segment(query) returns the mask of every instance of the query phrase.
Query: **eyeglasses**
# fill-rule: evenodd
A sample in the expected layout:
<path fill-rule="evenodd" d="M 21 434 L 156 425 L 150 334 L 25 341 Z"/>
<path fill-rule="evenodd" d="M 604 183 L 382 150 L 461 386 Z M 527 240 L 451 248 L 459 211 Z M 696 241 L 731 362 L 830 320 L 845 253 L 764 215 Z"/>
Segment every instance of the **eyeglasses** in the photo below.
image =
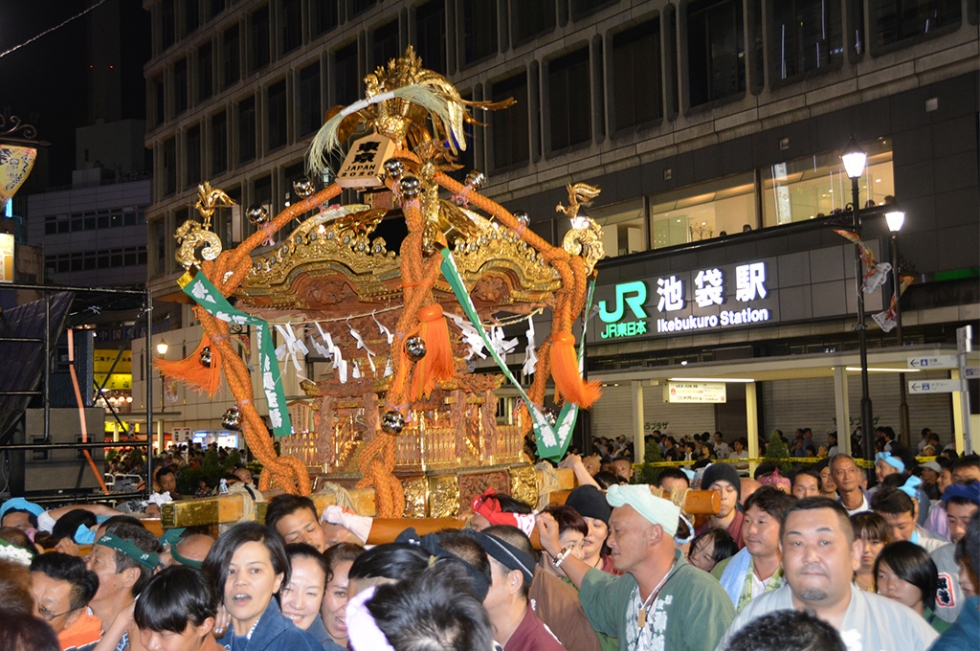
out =
<path fill-rule="evenodd" d="M 43 606 L 39 606 L 37 610 L 40 617 L 47 622 L 50 622 L 59 617 L 69 614 L 76 609 L 70 609 L 64 612 L 60 613 L 54 613 L 49 610 Z"/>

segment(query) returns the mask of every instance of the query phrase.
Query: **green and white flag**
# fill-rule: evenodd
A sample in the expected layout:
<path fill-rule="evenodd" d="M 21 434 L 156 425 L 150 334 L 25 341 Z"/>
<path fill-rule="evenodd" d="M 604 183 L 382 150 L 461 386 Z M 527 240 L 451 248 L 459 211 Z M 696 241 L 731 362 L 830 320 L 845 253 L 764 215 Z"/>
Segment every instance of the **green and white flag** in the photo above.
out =
<path fill-rule="evenodd" d="M 266 321 L 235 309 L 207 278 L 204 273 L 199 273 L 192 277 L 188 273 L 181 277 L 178 282 L 187 295 L 216 318 L 225 322 L 256 327 L 256 340 L 259 353 L 259 362 L 263 389 L 266 396 L 270 420 L 275 436 L 279 437 L 292 434 L 291 422 L 282 387 L 280 372 L 268 324 Z"/>
<path fill-rule="evenodd" d="M 451 253 L 446 247 L 441 250 L 443 257 L 441 270 L 451 287 L 466 315 L 481 338 L 485 347 L 507 379 L 513 384 L 526 404 L 531 415 L 539 456 L 544 459 L 559 461 L 564 455 L 568 447 L 579 410 L 578 405 L 566 401 L 558 415 L 554 426 L 548 422 L 547 418 L 528 396 L 492 344 L 465 286 Z M 585 339 L 585 326 L 583 330 L 579 348 L 580 372 L 582 368 Z M 590 282 L 586 310 L 587 315 L 591 306 L 594 287 L 594 282 Z"/>

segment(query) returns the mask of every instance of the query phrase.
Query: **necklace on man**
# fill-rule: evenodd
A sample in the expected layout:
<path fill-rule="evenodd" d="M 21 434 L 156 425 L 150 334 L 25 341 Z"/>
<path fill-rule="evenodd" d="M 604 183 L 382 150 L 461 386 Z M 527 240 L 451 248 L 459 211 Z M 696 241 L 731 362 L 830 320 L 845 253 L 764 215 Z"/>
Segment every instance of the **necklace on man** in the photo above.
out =
<path fill-rule="evenodd" d="M 671 567 L 647 598 L 641 605 L 638 610 L 637 620 L 638 628 L 643 629 L 646 624 L 649 609 L 657 596 L 673 573 L 676 567 L 676 559 Z"/>

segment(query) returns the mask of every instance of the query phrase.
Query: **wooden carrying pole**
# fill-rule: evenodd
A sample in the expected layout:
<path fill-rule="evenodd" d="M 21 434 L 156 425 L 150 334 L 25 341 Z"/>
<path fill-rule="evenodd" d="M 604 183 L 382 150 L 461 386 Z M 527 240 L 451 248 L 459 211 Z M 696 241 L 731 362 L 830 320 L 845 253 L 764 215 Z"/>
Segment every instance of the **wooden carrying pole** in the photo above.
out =
<path fill-rule="evenodd" d="M 467 520 L 451 518 L 374 518 L 367 543 L 374 545 L 393 542 L 399 534 L 410 527 L 414 527 L 419 536 L 447 529 L 463 529 Z M 680 506 L 681 510 L 690 515 L 715 515 L 720 509 L 720 494 L 716 491 L 683 489 L 672 495 L 670 490 L 651 487 L 651 493 L 665 499 L 669 499 Z M 551 494 L 553 504 L 564 504 L 570 491 L 560 491 Z M 530 537 L 535 548 L 540 548 L 536 529 Z"/>

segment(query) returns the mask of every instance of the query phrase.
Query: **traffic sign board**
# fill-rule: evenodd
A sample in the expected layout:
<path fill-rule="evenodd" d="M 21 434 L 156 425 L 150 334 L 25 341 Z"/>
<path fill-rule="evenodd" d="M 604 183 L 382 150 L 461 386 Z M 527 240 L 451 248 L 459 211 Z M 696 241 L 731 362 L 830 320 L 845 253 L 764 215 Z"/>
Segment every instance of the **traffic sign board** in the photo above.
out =
<path fill-rule="evenodd" d="M 928 380 L 924 381 L 910 381 L 908 384 L 909 393 L 917 394 L 934 393 L 949 393 L 967 390 L 965 381 L 961 380 Z"/>
<path fill-rule="evenodd" d="M 938 369 L 955 368 L 958 366 L 958 356 L 954 354 L 949 355 L 942 355 L 931 357 L 916 357 L 908 358 L 908 367 L 914 369 L 930 369 L 934 368 Z"/>

